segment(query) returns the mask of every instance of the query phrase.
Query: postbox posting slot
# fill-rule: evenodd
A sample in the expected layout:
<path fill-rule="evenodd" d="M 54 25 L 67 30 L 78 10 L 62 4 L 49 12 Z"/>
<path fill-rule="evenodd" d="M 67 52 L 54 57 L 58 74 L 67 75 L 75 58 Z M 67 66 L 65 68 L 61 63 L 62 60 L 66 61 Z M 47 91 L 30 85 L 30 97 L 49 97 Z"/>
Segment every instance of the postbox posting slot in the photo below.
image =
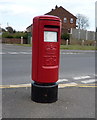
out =
<path fill-rule="evenodd" d="M 44 28 L 59 28 L 59 26 L 49 25 L 44 25 Z"/>

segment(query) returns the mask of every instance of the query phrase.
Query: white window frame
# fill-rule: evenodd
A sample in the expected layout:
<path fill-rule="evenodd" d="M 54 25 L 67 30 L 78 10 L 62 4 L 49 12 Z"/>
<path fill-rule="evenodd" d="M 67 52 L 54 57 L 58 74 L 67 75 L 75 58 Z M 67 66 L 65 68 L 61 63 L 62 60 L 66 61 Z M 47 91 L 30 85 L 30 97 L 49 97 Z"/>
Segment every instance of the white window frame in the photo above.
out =
<path fill-rule="evenodd" d="M 70 23 L 73 23 L 74 21 L 74 19 L 72 18 L 70 18 Z"/>
<path fill-rule="evenodd" d="M 64 17 L 64 23 L 67 23 L 67 19 L 68 18 Z"/>

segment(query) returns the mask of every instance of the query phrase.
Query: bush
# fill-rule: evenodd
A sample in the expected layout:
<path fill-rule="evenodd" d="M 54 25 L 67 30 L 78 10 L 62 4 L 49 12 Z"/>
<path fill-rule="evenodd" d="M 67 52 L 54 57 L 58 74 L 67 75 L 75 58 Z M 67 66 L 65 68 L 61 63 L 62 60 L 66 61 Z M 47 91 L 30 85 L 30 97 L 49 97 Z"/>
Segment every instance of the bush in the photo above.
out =
<path fill-rule="evenodd" d="M 69 40 L 70 39 L 70 35 L 67 33 L 65 33 L 61 35 L 61 39 L 67 40 L 68 39 Z"/>
<path fill-rule="evenodd" d="M 13 35 L 12 34 L 8 32 L 4 32 L 2 35 L 3 38 L 13 38 Z"/>
<path fill-rule="evenodd" d="M 19 38 L 24 37 L 22 38 L 27 39 L 28 38 L 28 34 L 27 33 L 19 32 L 14 33 L 4 32 L 2 35 L 3 38 Z"/>
<path fill-rule="evenodd" d="M 14 33 L 13 36 L 15 38 L 19 38 L 24 37 L 22 38 L 27 39 L 28 35 L 27 33 L 17 32 L 18 33 Z"/>

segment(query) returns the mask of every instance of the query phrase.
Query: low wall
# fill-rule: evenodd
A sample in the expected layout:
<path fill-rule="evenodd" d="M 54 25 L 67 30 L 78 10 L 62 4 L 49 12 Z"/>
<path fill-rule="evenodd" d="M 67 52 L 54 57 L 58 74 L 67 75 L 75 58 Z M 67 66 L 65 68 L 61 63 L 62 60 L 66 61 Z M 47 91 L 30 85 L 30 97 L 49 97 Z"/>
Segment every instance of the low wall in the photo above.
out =
<path fill-rule="evenodd" d="M 15 44 L 21 44 L 21 39 L 13 38 L 2 38 L 2 43 Z M 22 44 L 27 44 L 27 40 L 25 39 L 23 39 Z"/>

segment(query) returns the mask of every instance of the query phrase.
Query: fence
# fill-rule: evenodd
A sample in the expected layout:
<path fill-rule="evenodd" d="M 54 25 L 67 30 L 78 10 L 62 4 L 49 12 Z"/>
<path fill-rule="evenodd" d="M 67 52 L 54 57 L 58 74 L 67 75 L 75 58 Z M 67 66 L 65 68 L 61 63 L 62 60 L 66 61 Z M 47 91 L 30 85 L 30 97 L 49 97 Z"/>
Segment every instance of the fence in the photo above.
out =
<path fill-rule="evenodd" d="M 89 31 L 85 30 L 77 29 L 72 28 L 71 31 L 71 39 L 82 40 L 97 40 L 95 38 L 95 34 L 97 34 L 93 31 Z"/>

